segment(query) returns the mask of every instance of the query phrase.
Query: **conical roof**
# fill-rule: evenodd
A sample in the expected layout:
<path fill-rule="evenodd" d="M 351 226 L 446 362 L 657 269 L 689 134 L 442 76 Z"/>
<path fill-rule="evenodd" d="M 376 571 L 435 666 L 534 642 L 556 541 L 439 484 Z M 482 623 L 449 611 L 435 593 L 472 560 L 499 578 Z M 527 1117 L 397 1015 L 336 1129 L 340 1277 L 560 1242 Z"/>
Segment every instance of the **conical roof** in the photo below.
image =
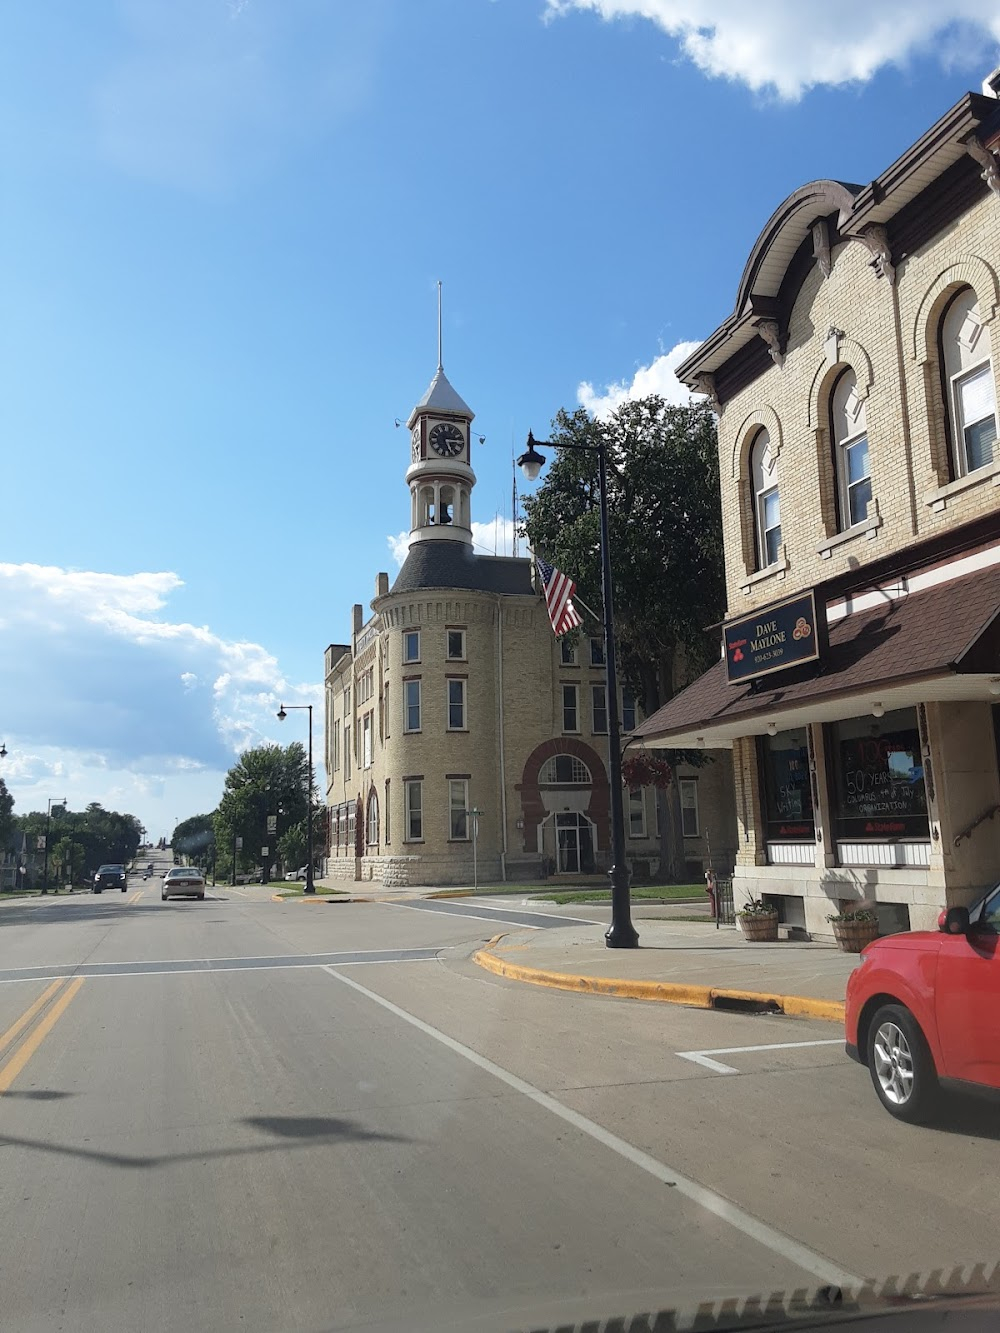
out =
<path fill-rule="evenodd" d="M 453 387 L 444 372 L 443 368 L 440 364 L 424 396 L 416 405 L 411 414 L 411 418 L 421 411 L 430 410 L 461 415 L 466 417 L 471 421 L 475 415 Z"/>

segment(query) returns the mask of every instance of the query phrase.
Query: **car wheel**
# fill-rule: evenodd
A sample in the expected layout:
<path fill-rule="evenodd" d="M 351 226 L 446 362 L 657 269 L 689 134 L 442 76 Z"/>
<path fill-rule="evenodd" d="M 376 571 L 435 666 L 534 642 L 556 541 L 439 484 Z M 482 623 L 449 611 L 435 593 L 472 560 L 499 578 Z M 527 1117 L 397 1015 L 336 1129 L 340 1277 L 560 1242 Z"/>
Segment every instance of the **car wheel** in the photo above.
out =
<path fill-rule="evenodd" d="M 127 890 L 127 886 L 122 886 L 121 891 L 124 894 Z"/>
<path fill-rule="evenodd" d="M 197 897 L 199 901 L 203 901 L 205 900 L 205 896 L 204 892 L 197 894 Z"/>
<path fill-rule="evenodd" d="M 878 1009 L 868 1031 L 867 1062 L 875 1091 L 886 1110 L 896 1118 L 912 1123 L 924 1122 L 932 1115 L 938 1099 L 939 1087 L 933 1060 L 922 1031 L 911 1013 L 902 1005 L 890 1004 Z"/>
<path fill-rule="evenodd" d="M 101 894 L 102 892 L 102 888 L 98 886 L 98 887 L 93 888 L 95 889 L 93 890 L 95 894 Z"/>
<path fill-rule="evenodd" d="M 168 895 L 166 891 L 161 891 L 161 901 L 165 902 L 168 901 Z"/>

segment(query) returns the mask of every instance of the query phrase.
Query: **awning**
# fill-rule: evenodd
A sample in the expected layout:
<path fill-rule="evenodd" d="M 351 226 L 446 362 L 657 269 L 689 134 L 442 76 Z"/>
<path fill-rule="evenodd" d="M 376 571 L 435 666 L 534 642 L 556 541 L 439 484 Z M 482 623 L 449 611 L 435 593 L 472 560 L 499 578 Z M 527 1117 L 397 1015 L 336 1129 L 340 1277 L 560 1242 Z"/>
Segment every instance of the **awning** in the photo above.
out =
<path fill-rule="evenodd" d="M 783 729 L 810 721 L 827 721 L 871 711 L 876 703 L 887 710 L 933 700 L 990 698 L 1000 679 L 1000 566 L 994 566 L 913 594 L 887 595 L 885 605 L 843 617 L 829 626 L 829 645 L 818 662 L 761 679 L 755 691 L 749 684 L 729 685 L 722 660 L 637 727 L 632 735 L 648 746 L 679 748 L 728 748 L 737 737 L 764 733 L 773 722 Z"/>

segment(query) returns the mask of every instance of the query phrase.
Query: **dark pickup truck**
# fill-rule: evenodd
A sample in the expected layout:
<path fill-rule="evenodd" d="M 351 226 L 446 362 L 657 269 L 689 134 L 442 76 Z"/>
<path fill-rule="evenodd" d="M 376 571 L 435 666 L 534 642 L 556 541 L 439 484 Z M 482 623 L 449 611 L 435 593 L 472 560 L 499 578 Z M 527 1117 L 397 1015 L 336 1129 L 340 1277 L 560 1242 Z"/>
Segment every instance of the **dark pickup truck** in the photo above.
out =
<path fill-rule="evenodd" d="M 106 888 L 110 889 L 119 888 L 124 893 L 127 887 L 127 874 L 124 864 L 106 864 L 99 867 L 94 876 L 92 892 L 98 894 Z"/>

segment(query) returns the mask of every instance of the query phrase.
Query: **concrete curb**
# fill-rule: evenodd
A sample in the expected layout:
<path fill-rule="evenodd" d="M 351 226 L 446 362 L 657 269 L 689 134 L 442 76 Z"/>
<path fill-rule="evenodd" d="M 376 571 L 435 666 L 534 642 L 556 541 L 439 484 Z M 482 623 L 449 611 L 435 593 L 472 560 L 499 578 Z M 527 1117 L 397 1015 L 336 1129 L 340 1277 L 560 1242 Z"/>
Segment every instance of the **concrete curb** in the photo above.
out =
<path fill-rule="evenodd" d="M 843 1002 L 807 997 L 692 984 L 609 978 L 557 972 L 511 963 L 490 952 L 504 936 L 499 934 L 473 955 L 473 961 L 486 970 L 508 979 L 570 992 L 675 1004 L 706 1009 L 766 1008 L 793 1017 L 803 1017 L 843 1023 L 845 1007 Z"/>

